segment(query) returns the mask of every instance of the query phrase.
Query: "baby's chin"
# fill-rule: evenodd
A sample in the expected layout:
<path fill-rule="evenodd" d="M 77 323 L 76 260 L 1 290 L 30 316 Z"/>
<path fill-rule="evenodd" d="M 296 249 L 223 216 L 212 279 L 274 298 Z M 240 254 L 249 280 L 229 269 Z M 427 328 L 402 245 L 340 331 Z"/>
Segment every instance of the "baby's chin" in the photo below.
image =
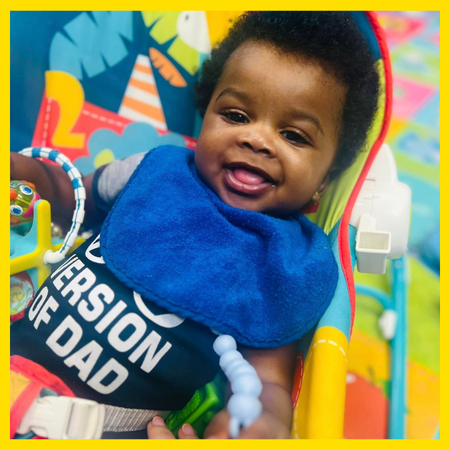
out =
<path fill-rule="evenodd" d="M 279 207 L 276 205 L 268 205 L 261 199 L 256 199 L 249 196 L 244 196 L 228 191 L 224 193 L 218 193 L 219 198 L 225 203 L 230 206 L 239 209 L 256 212 L 277 218 L 286 218 L 298 212 L 298 209 L 288 209 Z"/>

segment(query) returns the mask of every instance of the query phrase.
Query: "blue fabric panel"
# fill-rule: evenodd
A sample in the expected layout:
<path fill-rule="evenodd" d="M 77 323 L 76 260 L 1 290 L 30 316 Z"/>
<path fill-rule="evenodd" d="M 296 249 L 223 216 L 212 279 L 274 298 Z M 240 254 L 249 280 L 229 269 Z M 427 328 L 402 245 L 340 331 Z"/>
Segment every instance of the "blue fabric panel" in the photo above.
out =
<path fill-rule="evenodd" d="M 335 327 L 344 333 L 348 340 L 350 340 L 351 312 L 348 289 L 345 277 L 340 262 L 338 243 L 338 232 L 341 222 L 340 220 L 330 233 L 329 237 L 333 252 L 338 263 L 339 275 L 338 282 L 334 297 L 330 305 L 321 319 L 318 326 L 320 327 L 327 326 Z M 349 226 L 349 239 L 352 258 L 352 267 L 354 267 L 356 259 L 355 252 L 356 228 L 352 226 Z"/>
<path fill-rule="evenodd" d="M 381 54 L 377 39 L 368 20 L 364 11 L 353 11 L 352 13 L 358 24 L 363 34 L 367 41 L 375 59 L 376 60 L 381 59 Z"/>

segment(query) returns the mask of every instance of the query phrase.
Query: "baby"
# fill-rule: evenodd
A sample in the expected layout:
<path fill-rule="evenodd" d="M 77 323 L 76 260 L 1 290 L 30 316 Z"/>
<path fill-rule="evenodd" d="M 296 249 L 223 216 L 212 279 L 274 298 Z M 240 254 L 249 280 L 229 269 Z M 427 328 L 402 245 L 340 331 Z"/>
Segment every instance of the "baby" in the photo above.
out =
<path fill-rule="evenodd" d="M 78 396 L 127 408 L 170 410 L 181 409 L 196 389 L 210 381 L 217 372 L 217 359 L 212 350 L 213 330 L 234 335 L 245 358 L 254 366 L 263 384 L 261 418 L 242 431 L 239 438 L 289 438 L 292 415 L 291 392 L 297 339 L 313 327 L 331 299 L 335 286 L 321 271 L 319 287 L 308 286 L 308 278 L 295 278 L 299 266 L 288 266 L 293 258 L 308 275 L 321 266 L 329 270 L 328 277 L 334 281 L 336 270 L 322 232 L 299 213 L 302 209 L 318 202 L 332 180 L 350 165 L 362 147 L 376 111 L 378 95 L 378 78 L 370 51 L 350 12 L 256 12 L 244 14 L 204 65 L 201 79 L 197 86 L 197 106 L 204 120 L 195 153 L 183 149 L 165 148 L 109 165 L 84 178 L 87 193 L 86 216 L 92 224 L 101 221 L 114 204 L 102 231 L 81 247 L 71 262 L 57 271 L 43 286 L 56 302 L 46 323 L 35 323 L 31 314 L 11 329 L 12 353 L 34 360 L 62 379 Z M 270 286 L 273 301 L 282 304 L 289 298 L 288 308 L 295 317 L 296 305 L 304 300 L 295 296 L 297 282 L 305 285 L 306 297 L 324 296 L 300 329 L 295 319 L 281 337 L 275 335 L 281 323 L 290 324 L 288 314 L 279 319 L 268 313 L 259 324 L 269 322 L 264 337 L 254 329 L 248 309 L 261 307 L 263 317 L 267 300 L 261 292 L 248 303 L 232 298 L 233 284 L 241 286 L 237 265 L 244 271 L 255 262 L 259 249 L 274 251 L 287 242 L 296 244 L 281 256 L 288 269 L 257 262 L 255 286 L 270 279 L 272 271 L 279 270 L 287 286 Z M 25 179 L 34 183 L 41 197 L 50 200 L 55 213 L 70 220 L 73 209 L 73 194 L 70 182 L 62 169 L 11 153 L 11 179 Z M 204 435 L 209 438 L 229 438 L 228 413 L 224 410 L 215 416 Z M 227 311 L 198 301 L 204 290 L 223 282 L 225 295 L 211 298 L 210 304 L 224 302 L 231 318 L 222 320 Z M 231 250 L 214 261 L 199 258 L 194 249 L 196 238 L 202 249 L 230 245 Z M 159 416 L 148 425 L 148 438 L 174 438 Z M 215 226 L 226 222 L 227 243 L 196 229 Z M 192 426 L 185 424 L 179 432 L 179 438 L 196 438 Z M 147 260 L 168 254 L 154 267 Z M 175 301 L 184 288 L 193 296 Z M 243 247 L 233 247 L 235 231 Z M 159 170 L 173 166 L 173 177 Z M 135 197 L 148 191 L 151 201 Z M 124 250 L 135 241 L 130 258 Z M 179 290 L 173 275 L 180 272 Z M 305 254 L 295 256 L 299 248 L 307 249 Z M 307 265 L 314 256 L 316 266 Z M 203 285 L 189 284 L 193 278 Z M 126 188 L 122 189 L 139 163 Z"/>

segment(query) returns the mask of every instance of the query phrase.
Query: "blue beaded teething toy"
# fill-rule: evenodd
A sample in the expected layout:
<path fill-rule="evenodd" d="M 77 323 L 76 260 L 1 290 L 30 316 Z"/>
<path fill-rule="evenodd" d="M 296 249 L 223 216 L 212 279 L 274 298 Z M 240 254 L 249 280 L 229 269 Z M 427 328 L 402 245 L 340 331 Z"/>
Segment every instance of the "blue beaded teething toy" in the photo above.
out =
<path fill-rule="evenodd" d="M 227 407 L 230 417 L 230 435 L 233 439 L 238 437 L 241 427 L 248 427 L 261 415 L 262 409 L 262 405 L 258 398 L 262 391 L 262 384 L 255 369 L 243 358 L 242 354 L 238 351 L 235 339 L 229 335 L 220 335 L 214 342 L 213 347 L 216 353 L 220 358 L 219 364 L 230 382 L 233 394 L 229 400 Z"/>

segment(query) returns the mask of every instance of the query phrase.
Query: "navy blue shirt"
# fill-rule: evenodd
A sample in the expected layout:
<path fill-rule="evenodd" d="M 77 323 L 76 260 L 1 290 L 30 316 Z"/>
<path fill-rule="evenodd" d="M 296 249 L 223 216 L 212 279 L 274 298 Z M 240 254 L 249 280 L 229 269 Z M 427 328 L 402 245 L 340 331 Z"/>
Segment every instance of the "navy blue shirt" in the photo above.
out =
<path fill-rule="evenodd" d="M 195 391 L 212 380 L 219 369 L 218 360 L 212 346 L 216 335 L 203 325 L 179 317 L 160 308 L 119 282 L 106 267 L 101 256 L 99 235 L 95 235 L 86 242 L 45 281 L 23 319 L 11 326 L 11 354 L 20 355 L 41 365 L 64 381 L 76 396 L 91 399 L 104 404 L 138 409 L 175 410 L 181 409 L 191 398 Z"/>

